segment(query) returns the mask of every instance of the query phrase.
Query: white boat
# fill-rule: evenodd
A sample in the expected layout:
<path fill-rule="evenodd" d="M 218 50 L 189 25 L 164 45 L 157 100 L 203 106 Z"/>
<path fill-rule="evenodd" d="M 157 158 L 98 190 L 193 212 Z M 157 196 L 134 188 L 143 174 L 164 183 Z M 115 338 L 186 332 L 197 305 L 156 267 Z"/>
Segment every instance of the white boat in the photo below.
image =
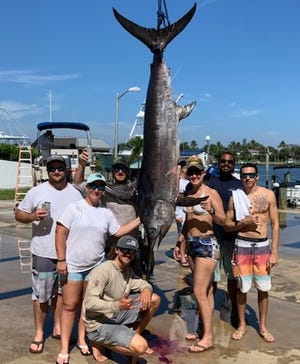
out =
<path fill-rule="evenodd" d="M 278 201 L 280 201 L 280 194 L 286 194 L 286 207 L 291 208 L 300 208 L 300 179 L 294 178 L 293 176 L 296 169 L 299 171 L 300 169 L 300 164 L 296 164 L 288 162 L 289 163 L 274 166 L 273 169 L 275 174 L 273 176 L 273 186 L 272 188 L 276 195 Z M 283 174 L 283 178 L 284 179 L 280 180 L 277 175 L 279 171 Z"/>

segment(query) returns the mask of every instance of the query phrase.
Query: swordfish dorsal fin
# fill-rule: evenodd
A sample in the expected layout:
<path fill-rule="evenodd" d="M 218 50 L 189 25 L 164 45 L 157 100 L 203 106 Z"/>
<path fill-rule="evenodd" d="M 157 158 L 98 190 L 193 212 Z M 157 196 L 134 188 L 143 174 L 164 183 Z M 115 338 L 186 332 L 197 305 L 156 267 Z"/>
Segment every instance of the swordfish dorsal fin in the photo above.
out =
<path fill-rule="evenodd" d="M 142 42 L 154 53 L 161 53 L 172 40 L 185 28 L 192 18 L 196 10 L 196 2 L 193 7 L 181 18 L 176 22 L 164 28 L 157 30 L 153 28 L 148 28 L 142 27 L 135 23 L 127 19 L 117 12 L 115 8 L 113 8 L 114 15 L 123 28 L 127 30 L 131 34 Z"/>

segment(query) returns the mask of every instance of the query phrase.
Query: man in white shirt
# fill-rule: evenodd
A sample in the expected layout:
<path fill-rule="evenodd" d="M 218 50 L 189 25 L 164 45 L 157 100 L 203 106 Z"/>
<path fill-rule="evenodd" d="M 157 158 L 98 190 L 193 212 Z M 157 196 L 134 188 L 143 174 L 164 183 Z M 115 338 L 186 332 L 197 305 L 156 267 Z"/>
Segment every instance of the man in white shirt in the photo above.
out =
<path fill-rule="evenodd" d="M 47 169 L 49 180 L 30 189 L 16 210 L 15 215 L 16 220 L 22 223 L 32 223 L 32 239 L 30 248 L 32 255 L 32 292 L 33 308 L 35 328 L 35 335 L 29 349 L 31 353 L 36 354 L 42 353 L 44 348 L 44 327 L 49 305 L 51 303 L 54 314 L 53 338 L 60 338 L 60 321 L 61 299 L 58 294 L 58 279 L 56 270 L 57 258 L 55 246 L 55 234 L 56 222 L 66 206 L 70 203 L 82 198 L 80 192 L 67 182 L 67 172 L 65 159 L 61 156 L 56 155 L 47 158 Z"/>

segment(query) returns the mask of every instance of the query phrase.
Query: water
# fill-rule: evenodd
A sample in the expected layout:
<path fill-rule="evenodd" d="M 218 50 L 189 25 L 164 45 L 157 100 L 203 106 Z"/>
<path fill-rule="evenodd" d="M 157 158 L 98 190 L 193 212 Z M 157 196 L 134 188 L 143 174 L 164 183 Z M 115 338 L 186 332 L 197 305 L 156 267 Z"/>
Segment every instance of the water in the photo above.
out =
<path fill-rule="evenodd" d="M 275 175 L 276 177 L 276 182 L 283 182 L 285 179 L 285 173 L 289 171 L 291 176 L 290 179 L 291 181 L 300 180 L 300 168 L 296 168 L 286 169 L 288 168 L 283 169 L 279 169 L 273 170 L 274 165 L 270 164 L 269 167 L 269 186 L 271 189 L 272 185 L 272 176 Z M 264 165 L 257 165 L 259 173 L 259 182 L 258 184 L 263 187 L 266 187 L 266 166 Z M 236 165 L 236 170 L 238 170 L 239 172 L 240 165 Z"/>

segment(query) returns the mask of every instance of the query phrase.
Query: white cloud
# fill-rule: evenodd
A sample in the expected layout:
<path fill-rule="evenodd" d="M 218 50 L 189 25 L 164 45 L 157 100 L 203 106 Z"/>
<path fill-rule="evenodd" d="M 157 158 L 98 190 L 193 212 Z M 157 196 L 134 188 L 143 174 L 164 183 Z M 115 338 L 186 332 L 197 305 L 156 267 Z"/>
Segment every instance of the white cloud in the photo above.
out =
<path fill-rule="evenodd" d="M 45 109 L 41 107 L 36 104 L 26 104 L 13 101 L 4 101 L 2 102 L 1 103 L 1 107 L 8 113 L 3 113 L 2 117 L 9 116 L 14 119 L 18 119 L 29 115 L 36 115 L 45 112 Z"/>
<path fill-rule="evenodd" d="M 230 116 L 233 117 L 237 118 L 246 117 L 251 117 L 262 113 L 262 110 L 256 109 L 244 109 L 240 108 L 233 112 L 232 112 Z"/>
<path fill-rule="evenodd" d="M 218 0 L 203 0 L 199 6 L 200 7 L 204 7 L 208 5 L 217 1 Z"/>
<path fill-rule="evenodd" d="M 202 93 L 204 94 L 200 94 L 199 101 L 206 102 L 210 102 L 212 98 L 212 95 L 209 93 Z"/>
<path fill-rule="evenodd" d="M 8 70 L 6 71 L 0 71 L 0 82 L 4 83 L 19 83 L 27 85 L 33 85 L 47 83 L 54 81 L 64 81 L 72 79 L 77 79 L 81 76 L 78 74 L 56 74 L 42 75 L 32 70 Z"/>

